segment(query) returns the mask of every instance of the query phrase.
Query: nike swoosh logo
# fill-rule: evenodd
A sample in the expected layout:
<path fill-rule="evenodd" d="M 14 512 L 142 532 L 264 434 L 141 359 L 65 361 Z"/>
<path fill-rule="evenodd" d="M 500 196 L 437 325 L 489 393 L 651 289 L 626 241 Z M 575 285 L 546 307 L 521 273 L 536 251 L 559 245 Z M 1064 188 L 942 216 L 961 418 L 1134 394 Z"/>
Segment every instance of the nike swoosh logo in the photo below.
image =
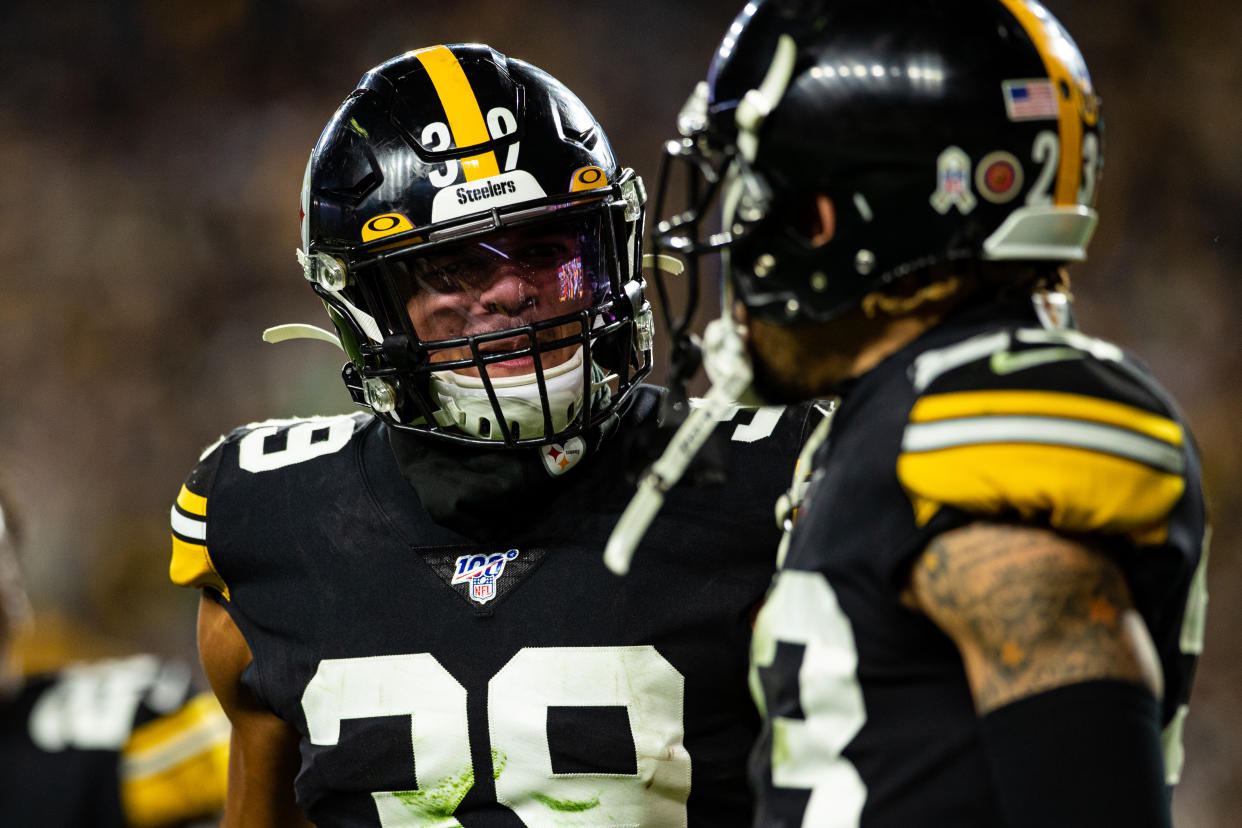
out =
<path fill-rule="evenodd" d="M 1086 354 L 1078 349 L 1066 347 L 1051 347 L 1023 351 L 1016 353 L 1006 350 L 993 353 L 990 359 L 990 367 L 994 374 L 1001 375 L 1011 374 L 1040 365 L 1057 362 L 1083 358 Z"/>

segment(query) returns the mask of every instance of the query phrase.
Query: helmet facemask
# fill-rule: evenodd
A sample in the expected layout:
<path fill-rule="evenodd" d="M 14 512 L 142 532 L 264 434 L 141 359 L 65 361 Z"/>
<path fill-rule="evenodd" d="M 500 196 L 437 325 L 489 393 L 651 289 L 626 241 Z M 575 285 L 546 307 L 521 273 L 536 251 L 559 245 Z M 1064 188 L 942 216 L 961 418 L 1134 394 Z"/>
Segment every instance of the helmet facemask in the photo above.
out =
<path fill-rule="evenodd" d="M 632 211 L 620 186 L 596 194 L 584 204 L 524 204 L 520 210 L 423 230 L 381 240 L 351 252 L 351 277 L 360 306 L 378 311 L 368 315 L 342 301 L 346 297 L 315 285 L 336 319 L 358 343 L 359 357 L 346 367 L 346 383 L 390 425 L 459 442 L 511 447 L 561 442 L 603 422 L 650 367 L 651 324 L 640 281 L 624 278 L 636 256 Z"/>

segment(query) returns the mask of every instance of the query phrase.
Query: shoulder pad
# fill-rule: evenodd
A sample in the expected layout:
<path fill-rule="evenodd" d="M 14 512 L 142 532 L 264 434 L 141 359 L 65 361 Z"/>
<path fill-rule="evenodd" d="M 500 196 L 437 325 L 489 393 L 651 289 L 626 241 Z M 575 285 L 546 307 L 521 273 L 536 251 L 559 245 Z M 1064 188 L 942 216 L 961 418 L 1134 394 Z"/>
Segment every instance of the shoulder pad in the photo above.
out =
<path fill-rule="evenodd" d="M 1128 535 L 1138 543 L 1160 543 L 1167 535 L 1167 517 L 1185 490 L 1186 433 L 1156 384 L 1117 347 L 1074 331 L 1020 329 L 995 331 L 917 357 L 909 375 L 919 395 L 909 414 L 897 466 L 898 476 L 912 503 L 918 524 L 925 525 L 943 505 L 981 516 L 1015 515 L 1026 520 L 1045 519 L 1052 527 L 1070 532 L 1097 532 Z"/>
<path fill-rule="evenodd" d="M 243 472 L 258 473 L 273 471 L 340 451 L 372 420 L 371 415 L 362 412 L 348 415 L 271 420 L 251 424 L 238 428 L 206 450 L 182 487 L 170 514 L 172 529 L 172 557 L 170 565 L 170 579 L 179 586 L 211 588 L 229 601 L 229 589 L 212 562 L 208 542 L 208 501 L 220 471 L 220 465 L 226 448 L 235 446 L 237 467 Z"/>

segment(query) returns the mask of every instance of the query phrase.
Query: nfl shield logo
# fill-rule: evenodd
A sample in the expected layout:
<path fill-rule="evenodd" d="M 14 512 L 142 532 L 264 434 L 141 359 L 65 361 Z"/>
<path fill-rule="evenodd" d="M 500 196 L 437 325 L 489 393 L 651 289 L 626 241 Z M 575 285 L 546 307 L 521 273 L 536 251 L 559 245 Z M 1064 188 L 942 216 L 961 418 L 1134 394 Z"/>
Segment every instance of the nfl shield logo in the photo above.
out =
<path fill-rule="evenodd" d="M 495 576 L 483 575 L 474 577 L 471 582 L 471 596 L 476 602 L 484 603 L 494 597 L 496 581 Z"/>
<path fill-rule="evenodd" d="M 478 603 L 483 604 L 493 599 L 497 593 L 497 580 L 502 575 L 506 563 L 517 558 L 519 554 L 518 549 L 510 549 L 505 552 L 488 555 L 479 554 L 457 557 L 455 572 L 451 580 L 452 584 L 470 583 L 470 598 Z"/>

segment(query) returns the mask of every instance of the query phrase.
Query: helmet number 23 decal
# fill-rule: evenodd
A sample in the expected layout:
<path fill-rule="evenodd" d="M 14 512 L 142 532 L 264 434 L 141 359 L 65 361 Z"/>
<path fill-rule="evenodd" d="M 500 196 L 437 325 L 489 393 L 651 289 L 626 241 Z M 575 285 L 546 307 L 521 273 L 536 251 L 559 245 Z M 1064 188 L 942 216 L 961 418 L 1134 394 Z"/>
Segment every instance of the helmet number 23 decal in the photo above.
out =
<path fill-rule="evenodd" d="M 516 117 L 512 111 L 504 107 L 494 107 L 486 114 L 486 122 L 489 135 L 493 142 L 517 133 L 518 125 Z M 422 143 L 432 152 L 441 152 L 453 147 L 453 138 L 449 125 L 444 122 L 431 122 L 424 127 L 421 136 Z M 441 169 L 433 170 L 428 177 L 434 187 L 443 188 L 455 183 L 460 175 L 461 165 L 455 158 L 444 161 Z M 503 171 L 508 172 L 516 169 L 518 158 L 520 141 L 514 140 L 509 144 Z"/>
<path fill-rule="evenodd" d="M 1026 199 L 1026 203 L 1032 207 L 1052 204 L 1051 188 L 1060 162 L 1060 142 L 1056 133 L 1048 129 L 1037 133 L 1032 149 L 1032 161 L 1043 166 Z M 1100 147 L 1098 134 L 1089 131 L 1083 137 L 1081 182 L 1076 198 L 1078 204 L 1090 205 L 1094 196 L 1099 169 Z"/>
<path fill-rule="evenodd" d="M 487 696 L 488 728 L 497 800 L 516 813 L 526 826 L 593 826 L 603 824 L 686 826 L 691 760 L 683 744 L 684 677 L 652 646 L 523 648 L 489 680 Z M 301 698 L 311 744 L 333 746 L 340 742 L 343 720 L 408 716 L 412 741 L 411 772 L 417 790 L 372 792 L 382 828 L 461 825 L 451 816 L 474 783 L 467 715 L 467 691 L 432 654 L 422 653 L 322 660 Z M 598 706 L 624 707 L 637 759 L 636 773 L 548 773 L 553 763 L 547 732 L 549 709 Z"/>

